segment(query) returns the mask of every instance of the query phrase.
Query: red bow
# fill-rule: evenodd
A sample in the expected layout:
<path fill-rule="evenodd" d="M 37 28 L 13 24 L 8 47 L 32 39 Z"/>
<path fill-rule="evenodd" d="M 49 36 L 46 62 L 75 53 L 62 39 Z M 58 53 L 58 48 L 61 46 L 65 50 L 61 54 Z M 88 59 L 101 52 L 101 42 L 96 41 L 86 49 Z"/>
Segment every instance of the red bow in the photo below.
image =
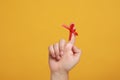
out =
<path fill-rule="evenodd" d="M 70 27 L 69 27 L 65 25 L 62 26 L 69 30 L 70 34 L 69 35 L 69 40 L 71 40 L 72 34 L 72 33 L 76 36 L 78 36 L 78 33 L 76 32 L 75 25 L 73 24 L 71 24 Z"/>

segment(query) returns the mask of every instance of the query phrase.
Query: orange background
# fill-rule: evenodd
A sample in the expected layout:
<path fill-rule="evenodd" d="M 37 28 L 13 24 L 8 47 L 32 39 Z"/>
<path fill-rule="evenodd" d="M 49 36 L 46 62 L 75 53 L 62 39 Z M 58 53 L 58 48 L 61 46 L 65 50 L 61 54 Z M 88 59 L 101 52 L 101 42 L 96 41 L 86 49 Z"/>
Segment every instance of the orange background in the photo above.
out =
<path fill-rule="evenodd" d="M 50 75 L 48 65 L 48 50 L 47 50 L 49 45 L 58 41 L 62 38 L 68 39 L 68 31 L 61 27 L 62 24 L 66 24 L 68 25 L 73 22 L 76 24 L 76 27 L 79 34 L 76 41 L 76 45 L 82 49 L 83 53 L 81 58 L 81 62 L 70 72 L 70 80 L 120 80 L 120 0 L 0 0 L 0 80 L 49 80 Z"/>

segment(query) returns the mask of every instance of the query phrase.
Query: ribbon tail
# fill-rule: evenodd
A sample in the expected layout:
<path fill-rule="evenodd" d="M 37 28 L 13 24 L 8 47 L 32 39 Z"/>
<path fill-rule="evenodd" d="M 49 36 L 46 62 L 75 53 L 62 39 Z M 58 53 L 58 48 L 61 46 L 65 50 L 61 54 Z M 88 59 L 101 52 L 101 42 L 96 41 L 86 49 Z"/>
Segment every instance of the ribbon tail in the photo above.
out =
<path fill-rule="evenodd" d="M 63 25 L 63 27 L 69 30 L 71 29 L 65 25 Z"/>

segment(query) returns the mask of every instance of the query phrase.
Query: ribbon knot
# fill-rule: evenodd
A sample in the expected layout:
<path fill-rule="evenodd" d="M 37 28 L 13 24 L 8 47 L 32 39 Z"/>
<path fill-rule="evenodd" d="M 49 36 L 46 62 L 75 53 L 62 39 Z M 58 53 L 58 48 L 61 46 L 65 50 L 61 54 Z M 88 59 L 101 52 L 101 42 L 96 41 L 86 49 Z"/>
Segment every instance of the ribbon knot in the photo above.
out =
<path fill-rule="evenodd" d="M 73 25 L 72 23 L 69 27 L 65 25 L 62 26 L 67 29 L 68 29 L 70 33 L 69 34 L 69 40 L 71 40 L 72 36 L 73 33 L 75 36 L 78 36 L 78 33 L 76 31 L 74 23 Z"/>

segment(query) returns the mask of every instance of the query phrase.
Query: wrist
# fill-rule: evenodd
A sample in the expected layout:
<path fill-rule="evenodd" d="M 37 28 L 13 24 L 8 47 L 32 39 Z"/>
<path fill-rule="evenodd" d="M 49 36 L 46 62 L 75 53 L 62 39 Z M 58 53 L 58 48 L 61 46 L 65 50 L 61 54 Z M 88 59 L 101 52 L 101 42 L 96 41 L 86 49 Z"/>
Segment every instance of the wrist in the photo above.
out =
<path fill-rule="evenodd" d="M 51 80 L 68 80 L 69 72 L 65 71 L 61 71 L 57 72 L 51 72 Z"/>

